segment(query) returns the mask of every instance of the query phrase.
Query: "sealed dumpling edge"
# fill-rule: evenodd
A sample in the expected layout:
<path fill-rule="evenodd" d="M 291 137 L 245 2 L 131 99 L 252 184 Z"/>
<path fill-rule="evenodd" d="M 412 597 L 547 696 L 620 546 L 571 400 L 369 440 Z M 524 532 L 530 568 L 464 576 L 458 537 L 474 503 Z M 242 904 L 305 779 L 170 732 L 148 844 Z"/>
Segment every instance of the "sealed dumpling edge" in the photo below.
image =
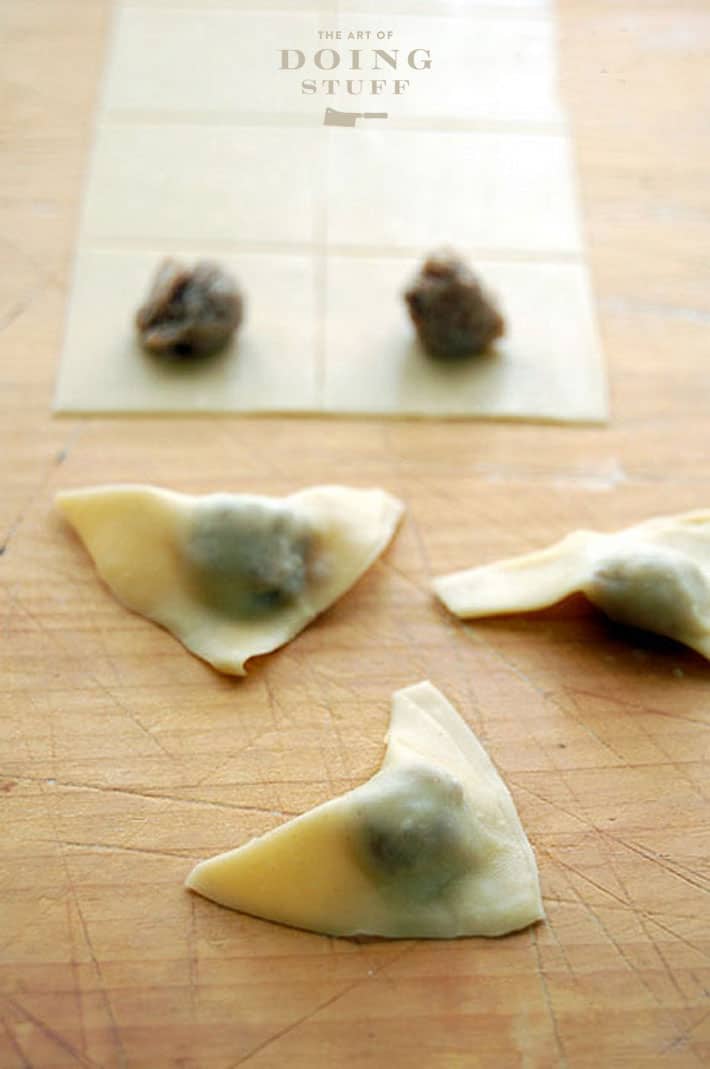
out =
<path fill-rule="evenodd" d="M 697 510 L 677 515 L 654 518 L 612 534 L 579 530 L 540 551 L 445 575 L 433 581 L 434 592 L 453 614 L 465 618 L 533 611 L 558 602 L 579 591 L 610 618 L 625 625 L 647 630 L 675 639 L 710 659 L 710 510 Z"/>
<path fill-rule="evenodd" d="M 170 630 L 190 651 L 227 674 L 243 675 L 248 658 L 270 652 L 286 643 L 351 587 L 373 563 L 389 543 L 403 513 L 403 504 L 383 490 L 325 486 L 314 487 L 280 498 L 248 494 L 217 493 L 197 496 L 145 485 L 108 485 L 57 494 L 56 506 L 86 546 L 100 576 L 122 604 Z"/>
<path fill-rule="evenodd" d="M 452 938 L 462 936 L 498 936 L 527 927 L 544 917 L 536 861 L 509 792 L 482 745 L 447 699 L 428 681 L 394 693 L 386 752 L 381 768 L 366 783 L 233 850 L 197 864 L 187 879 L 186 887 L 224 906 L 282 924 L 336 936 L 370 935 L 391 938 Z"/>

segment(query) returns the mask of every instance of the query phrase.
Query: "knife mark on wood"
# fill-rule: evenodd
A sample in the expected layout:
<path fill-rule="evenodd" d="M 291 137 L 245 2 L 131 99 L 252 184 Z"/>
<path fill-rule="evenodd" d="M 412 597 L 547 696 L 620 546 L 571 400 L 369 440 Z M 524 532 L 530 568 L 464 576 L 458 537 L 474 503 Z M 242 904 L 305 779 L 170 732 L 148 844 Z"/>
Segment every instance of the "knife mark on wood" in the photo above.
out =
<path fill-rule="evenodd" d="M 127 1066 L 126 1052 L 110 998 L 105 983 L 101 966 L 95 950 L 85 917 L 81 908 L 78 894 L 71 878 L 65 856 L 62 850 L 68 877 L 70 889 L 76 907 L 86 946 L 94 966 L 94 970 L 97 978 L 102 999 L 110 1024 L 110 1029 L 113 1036 L 116 1049 L 122 1069 Z"/>
<path fill-rule="evenodd" d="M 68 1040 L 57 1032 L 43 1020 L 34 1014 L 22 1003 L 7 993 L 1 995 L 13 1009 L 27 1021 L 40 1031 L 44 1037 L 73 1058 L 86 1069 L 102 1069 L 102 1066 L 85 1056 Z"/>
<path fill-rule="evenodd" d="M 607 864 L 614 876 L 629 906 L 637 918 L 642 929 L 649 949 L 654 953 L 671 985 L 680 999 L 683 1006 L 687 1006 L 687 999 L 678 982 L 676 977 L 658 943 L 653 940 L 649 932 L 643 910 L 639 908 L 632 897 L 626 884 L 617 868 L 615 852 L 610 848 L 613 843 L 617 845 L 626 845 L 614 836 L 592 824 L 604 849 Z M 647 989 L 650 990 L 647 984 L 632 965 L 632 969 Z M 594 915 L 593 907 L 588 905 L 589 912 Z M 660 1005 L 657 996 L 652 993 L 656 1002 Z M 575 894 L 576 888 L 570 884 Z M 614 943 L 620 953 L 618 945 Z"/>
<path fill-rule="evenodd" d="M 3 1018 L 2 1021 L 3 1029 L 10 1045 L 15 1052 L 23 1069 L 35 1069 L 32 1063 L 25 1055 L 14 1032 L 10 1023 Z"/>
<path fill-rule="evenodd" d="M 111 1033 L 121 1069 L 126 1069 L 127 1063 L 125 1049 L 104 980 L 102 971 L 81 906 L 79 896 L 73 880 L 65 849 L 60 838 L 57 820 L 57 810 L 46 797 L 46 788 L 42 787 L 41 792 L 46 801 L 46 810 L 55 835 L 55 841 L 59 849 L 60 856 L 65 875 L 68 892 L 75 909 L 83 936 L 84 943 L 94 966 L 94 972 L 98 982 L 98 986 L 109 1023 Z"/>
<path fill-rule="evenodd" d="M 190 989 L 189 995 L 191 1014 L 193 1025 L 197 1025 L 197 994 L 199 983 L 198 956 L 196 929 L 197 922 L 196 917 L 196 896 L 192 893 L 189 897 L 190 920 L 187 938 L 188 964 L 188 970 Z"/>
<path fill-rule="evenodd" d="M 563 1069 L 568 1069 L 568 1063 L 557 1019 L 546 976 L 543 967 L 539 945 L 537 928 L 533 928 L 531 932 L 531 942 L 534 949 L 536 964 L 536 972 L 540 982 L 544 1002 L 546 1006 L 558 1055 L 558 1065 Z"/>
<path fill-rule="evenodd" d="M 172 763 L 177 763 L 177 757 L 169 751 L 132 710 L 105 684 L 93 673 L 85 671 L 82 662 L 83 676 L 89 680 L 109 699 L 113 706 L 126 715 L 163 755 L 169 758 Z M 15 592 L 8 592 L 11 605 L 35 624 L 40 633 L 44 635 L 51 644 L 62 653 L 65 659 L 71 660 L 73 656 L 68 650 L 57 633 L 46 626 L 40 617 L 33 613 Z"/>
<path fill-rule="evenodd" d="M 42 472 L 39 482 L 34 490 L 30 491 L 28 496 L 7 529 L 1 543 L 0 555 L 6 553 L 11 543 L 24 522 L 30 510 L 36 503 L 44 491 L 52 481 L 58 464 L 56 458 L 51 459 Z M 61 452 L 68 456 L 75 443 L 84 432 L 85 426 L 79 425 L 74 428 Z"/>
<path fill-rule="evenodd" d="M 593 905 L 582 898 L 577 889 L 568 881 L 571 890 L 578 898 L 579 904 L 593 920 L 600 931 L 614 948 L 628 970 L 642 985 L 657 1007 L 661 1007 L 663 1002 L 649 984 L 630 959 L 622 945 L 616 938 L 610 929 L 602 920 Z M 637 912 L 629 901 L 628 915 L 636 916 Z"/>
<path fill-rule="evenodd" d="M 704 882 L 694 880 L 691 876 L 679 871 L 670 864 L 663 858 L 651 851 L 629 842 L 616 835 L 610 834 L 609 838 L 615 842 L 648 861 L 656 864 L 665 871 L 676 877 L 683 882 L 706 893 L 710 892 L 710 885 Z"/>
<path fill-rule="evenodd" d="M 700 1028 L 710 1016 L 710 1011 L 707 1011 L 693 1024 L 690 1027 L 682 1029 L 680 1033 L 659 1052 L 664 1055 L 678 1050 L 679 1047 L 687 1046 L 690 1036 Z M 702 1058 L 693 1048 L 691 1048 L 698 1058 L 698 1065 L 705 1065 L 706 1063 Z"/>
<path fill-rule="evenodd" d="M 368 971 L 366 977 L 360 977 L 349 984 L 342 990 L 330 997 L 289 1025 L 256 1046 L 232 1065 L 228 1069 L 238 1069 L 263 1051 L 348 995 L 351 991 L 368 982 L 417 948 L 416 944 L 408 941 L 403 950 L 378 967 Z"/>

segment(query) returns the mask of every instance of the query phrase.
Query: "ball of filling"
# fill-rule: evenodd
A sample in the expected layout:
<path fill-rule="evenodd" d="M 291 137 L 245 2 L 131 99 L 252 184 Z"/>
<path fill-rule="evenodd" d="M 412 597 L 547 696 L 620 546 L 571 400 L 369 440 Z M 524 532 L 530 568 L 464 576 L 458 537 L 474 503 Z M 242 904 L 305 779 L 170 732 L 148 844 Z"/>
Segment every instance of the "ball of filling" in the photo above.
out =
<path fill-rule="evenodd" d="M 710 621 L 710 588 L 702 571 L 695 563 L 679 551 L 664 547 L 632 547 L 609 556 L 597 565 L 584 591 L 589 599 L 612 619 L 623 624 L 678 638 L 703 632 Z"/>
<path fill-rule="evenodd" d="M 264 502 L 235 503 L 220 500 L 203 505 L 188 538 L 185 553 L 199 593 L 210 605 L 228 615 L 246 617 L 263 614 L 287 604 L 300 594 L 307 582 L 312 538 L 304 522 L 283 506 Z"/>
<path fill-rule="evenodd" d="M 404 296 L 421 344 L 432 357 L 443 359 L 456 359 L 485 352 L 505 331 L 505 322 L 491 296 L 487 294 L 474 274 L 464 262 L 453 253 L 443 252 L 429 257 Z"/>
<path fill-rule="evenodd" d="M 446 773 L 423 768 L 384 772 L 372 780 L 372 789 L 366 801 L 358 807 L 356 818 L 359 863 L 371 877 L 394 893 L 413 900 L 426 901 L 436 897 L 446 886 L 469 869 L 473 851 L 469 823 L 465 818 L 463 792 L 460 783 Z"/>
<path fill-rule="evenodd" d="M 192 269 L 172 259 L 166 259 L 159 266 L 145 302 L 136 313 L 135 321 L 142 345 L 150 352 L 181 358 L 209 355 L 224 347 L 243 321 L 244 300 L 236 281 L 217 264 L 210 261 L 198 261 Z"/>

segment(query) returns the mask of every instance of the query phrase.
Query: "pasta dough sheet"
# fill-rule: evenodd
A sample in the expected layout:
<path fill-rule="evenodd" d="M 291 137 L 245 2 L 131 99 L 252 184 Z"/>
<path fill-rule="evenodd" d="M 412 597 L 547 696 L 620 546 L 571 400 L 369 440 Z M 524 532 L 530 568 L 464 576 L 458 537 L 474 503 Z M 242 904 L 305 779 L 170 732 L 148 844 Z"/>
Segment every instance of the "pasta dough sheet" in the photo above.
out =
<path fill-rule="evenodd" d="M 239 0 L 141 1 L 117 7 L 83 208 L 55 405 L 59 412 L 297 412 L 601 421 L 606 418 L 606 382 L 583 243 L 570 142 L 557 90 L 556 23 L 547 0 L 400 2 L 269 3 L 259 10 Z M 162 258 L 216 259 L 235 274 L 246 294 L 246 321 L 229 347 L 207 361 L 169 365 L 142 352 L 132 319 Z M 495 354 L 447 368 L 430 361 L 417 342 L 401 295 L 426 254 L 447 244 L 465 256 L 500 303 L 509 327 Z"/>

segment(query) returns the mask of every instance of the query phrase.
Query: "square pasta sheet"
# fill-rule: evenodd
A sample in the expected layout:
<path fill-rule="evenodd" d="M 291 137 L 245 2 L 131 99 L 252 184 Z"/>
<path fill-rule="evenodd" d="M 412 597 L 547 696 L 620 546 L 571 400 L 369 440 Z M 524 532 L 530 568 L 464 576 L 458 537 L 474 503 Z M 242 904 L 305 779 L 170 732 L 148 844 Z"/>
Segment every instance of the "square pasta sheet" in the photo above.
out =
<path fill-rule="evenodd" d="M 570 142 L 557 93 L 557 26 L 548 0 L 369 0 L 313 3 L 231 0 L 143 0 L 118 5 L 86 192 L 55 408 L 63 412 L 294 412 L 452 416 L 481 416 L 596 421 L 606 417 L 606 384 L 583 245 Z M 161 258 L 216 258 L 238 277 L 247 295 L 247 318 L 232 346 L 210 361 L 171 367 L 141 352 L 132 320 Z M 428 252 L 448 244 L 460 250 L 499 299 L 509 327 L 495 354 L 454 367 L 439 366 L 420 351 L 401 294 Z"/>

